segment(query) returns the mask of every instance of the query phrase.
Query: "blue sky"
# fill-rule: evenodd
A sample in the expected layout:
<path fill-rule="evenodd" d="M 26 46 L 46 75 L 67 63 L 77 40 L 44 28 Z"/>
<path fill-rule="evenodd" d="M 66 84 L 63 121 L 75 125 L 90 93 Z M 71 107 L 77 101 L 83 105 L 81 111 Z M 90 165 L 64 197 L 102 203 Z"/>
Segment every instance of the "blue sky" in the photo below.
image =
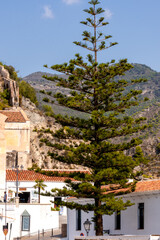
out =
<path fill-rule="evenodd" d="M 84 57 L 88 52 L 74 45 L 72 41 L 77 41 L 81 40 L 81 34 L 85 27 L 78 22 L 89 16 L 82 10 L 89 7 L 88 0 L 6 0 L 1 2 L 0 25 L 0 60 L 4 63 L 15 67 L 21 77 L 25 76 L 33 72 L 47 70 L 42 66 L 45 64 L 51 65 L 65 62 L 74 57 L 74 54 L 80 52 Z M 99 55 L 99 62 L 106 62 L 112 59 L 118 60 L 124 58 L 128 58 L 128 62 L 145 64 L 160 73 L 160 0 L 102 0 L 101 6 L 106 10 L 105 17 L 111 23 L 103 29 L 105 33 L 113 36 L 112 41 L 116 41 L 120 44 L 105 51 Z"/>

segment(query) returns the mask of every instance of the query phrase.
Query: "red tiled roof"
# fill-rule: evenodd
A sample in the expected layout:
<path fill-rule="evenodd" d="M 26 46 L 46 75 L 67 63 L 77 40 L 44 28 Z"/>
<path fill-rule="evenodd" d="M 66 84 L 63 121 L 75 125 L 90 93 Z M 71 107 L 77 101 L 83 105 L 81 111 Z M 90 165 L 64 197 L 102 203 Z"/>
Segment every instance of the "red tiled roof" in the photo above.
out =
<path fill-rule="evenodd" d="M 157 180 L 152 180 L 140 181 L 136 183 L 136 187 L 134 192 L 143 192 L 156 191 L 160 191 L 160 180 L 158 179 L 159 180 L 155 179 Z M 125 192 L 129 190 L 130 190 L 130 188 L 118 189 L 114 190 L 110 190 L 110 187 L 108 186 L 102 186 L 102 189 L 106 189 L 108 191 L 105 193 L 112 193 L 110 192 L 119 193 L 121 192 L 123 195 L 123 192 Z M 116 185 L 115 186 L 116 188 Z"/>
<path fill-rule="evenodd" d="M 57 169 L 41 169 L 45 171 L 57 172 L 61 174 L 62 173 L 66 173 L 67 174 L 79 172 L 81 173 L 90 174 L 90 171 L 89 170 L 85 170 L 81 169 L 83 170 L 68 169 L 59 169 L 61 170 Z"/>
<path fill-rule="evenodd" d="M 58 182 L 63 182 L 67 179 L 68 179 L 67 177 L 63 177 L 49 176 L 44 175 L 40 173 L 37 173 L 33 171 L 25 170 L 23 170 L 19 172 L 18 177 L 19 181 L 32 181 L 39 180 L 41 179 L 45 181 Z M 160 192 L 160 180 L 146 180 L 148 181 L 143 181 L 137 182 L 136 187 L 134 192 L 142 192 L 157 191 L 159 190 Z M 16 172 L 13 170 L 7 169 L 6 172 L 6 180 L 9 181 L 16 181 Z M 125 191 L 128 189 L 121 189 L 119 190 L 115 190 L 118 191 Z M 108 189 L 108 186 L 104 186 L 101 188 L 105 189 L 104 188 Z"/>
<path fill-rule="evenodd" d="M 18 180 L 21 181 L 33 181 L 42 179 L 42 180 L 46 181 L 50 182 L 48 181 L 55 182 L 63 182 L 67 179 L 68 179 L 67 177 L 63 177 L 49 176 L 44 175 L 40 173 L 37 173 L 33 171 L 25 170 L 21 170 L 18 175 Z M 13 170 L 7 169 L 6 172 L 6 180 L 9 181 L 16 181 L 16 172 Z"/>
<path fill-rule="evenodd" d="M 13 111 L 0 111 L 0 113 L 6 116 L 7 118 L 5 122 L 22 122 L 22 123 L 26 122 L 25 118 L 23 117 L 22 113 L 17 111 L 16 113 L 16 111 L 12 112 Z"/>
<path fill-rule="evenodd" d="M 155 191 L 160 190 L 160 181 L 159 179 L 157 180 L 150 180 L 137 182 L 135 192 L 142 192 L 151 191 Z"/>

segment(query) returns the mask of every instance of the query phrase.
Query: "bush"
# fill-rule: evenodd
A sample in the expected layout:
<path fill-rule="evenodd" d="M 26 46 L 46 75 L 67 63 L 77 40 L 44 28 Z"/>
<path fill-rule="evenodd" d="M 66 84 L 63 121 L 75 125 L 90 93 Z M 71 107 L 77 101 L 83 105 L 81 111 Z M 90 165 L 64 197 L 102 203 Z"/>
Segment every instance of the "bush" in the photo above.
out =
<path fill-rule="evenodd" d="M 46 94 L 51 96 L 52 92 L 50 91 L 46 93 Z"/>
<path fill-rule="evenodd" d="M 157 154 L 158 153 L 160 153 L 160 143 L 158 143 L 156 147 Z"/>
<path fill-rule="evenodd" d="M 58 207 L 54 207 L 56 208 L 51 207 L 51 211 L 60 211 L 60 208 Z"/>
<path fill-rule="evenodd" d="M 9 94 L 8 89 L 6 89 L 2 92 L 0 92 L 0 110 L 2 110 L 7 107 L 9 107 L 9 103 L 8 102 L 9 98 Z"/>
<path fill-rule="evenodd" d="M 42 99 L 44 100 L 42 101 L 46 102 L 50 102 L 49 98 L 46 97 Z"/>
<path fill-rule="evenodd" d="M 51 116 L 51 118 L 54 114 L 52 107 L 48 105 L 43 105 L 43 110 L 44 110 L 46 115 L 49 116 Z"/>
<path fill-rule="evenodd" d="M 43 90 L 38 91 L 43 94 L 45 94 L 47 93 Z"/>
<path fill-rule="evenodd" d="M 34 104 L 38 105 L 38 103 L 35 90 L 33 90 L 35 89 L 31 87 L 30 84 L 26 83 L 28 82 L 22 81 L 19 83 L 19 88 L 20 94 L 26 98 L 29 98 L 31 102 L 36 103 Z"/>

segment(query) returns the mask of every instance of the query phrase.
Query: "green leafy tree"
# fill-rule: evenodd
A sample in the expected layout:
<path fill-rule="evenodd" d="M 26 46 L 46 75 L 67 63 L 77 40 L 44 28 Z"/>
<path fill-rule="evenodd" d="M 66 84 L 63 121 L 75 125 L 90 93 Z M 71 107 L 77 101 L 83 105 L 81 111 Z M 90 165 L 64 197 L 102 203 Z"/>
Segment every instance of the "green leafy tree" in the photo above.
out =
<path fill-rule="evenodd" d="M 44 190 L 46 186 L 44 183 L 44 180 L 40 179 L 41 180 L 35 180 L 36 183 L 33 187 L 36 189 L 38 189 L 38 203 L 40 203 L 40 198 L 41 190 Z"/>
<path fill-rule="evenodd" d="M 116 198 L 116 195 L 121 193 L 117 189 L 123 189 L 127 187 L 126 192 L 134 190 L 135 184 L 128 184 L 128 178 L 137 177 L 133 172 L 133 168 L 145 160 L 139 151 L 134 159 L 134 157 L 124 155 L 124 151 L 141 144 L 141 140 L 136 137 L 136 134 L 147 127 L 143 122 L 144 118 L 133 118 L 125 116 L 125 111 L 133 106 L 138 105 L 140 100 L 136 97 L 142 92 L 139 90 L 130 89 L 124 92 L 125 88 L 146 80 L 138 79 L 130 81 L 124 80 L 123 76 L 125 72 L 132 68 L 132 65 L 128 63 L 126 59 L 122 59 L 116 64 L 114 60 L 106 63 L 98 63 L 98 52 L 109 48 L 115 45 L 115 42 L 108 45 L 108 40 L 112 36 L 101 33 L 99 28 L 108 25 L 103 16 L 104 10 L 98 6 L 100 2 L 97 0 L 91 0 L 89 9 L 84 10 L 89 16 L 86 20 L 80 23 L 93 29 L 93 33 L 86 31 L 82 34 L 83 38 L 83 42 L 74 42 L 75 44 L 84 48 L 91 52 L 87 57 L 86 62 L 80 54 L 76 54 L 74 59 L 71 59 L 69 63 L 59 64 L 51 66 L 52 69 L 67 75 L 67 79 L 61 78 L 57 76 L 53 77 L 46 77 L 46 79 L 57 82 L 57 85 L 71 89 L 69 96 L 58 92 L 55 97 L 60 105 L 86 113 L 90 116 L 87 120 L 76 117 L 72 117 L 59 115 L 55 115 L 55 120 L 63 126 L 54 135 L 59 139 L 59 143 L 52 144 L 53 149 L 48 154 L 53 158 L 63 163 L 81 165 L 90 169 L 91 174 L 86 174 L 77 183 L 67 180 L 68 187 L 61 190 L 57 189 L 51 190 L 59 196 L 71 196 L 79 198 L 90 198 L 94 199 L 94 203 L 88 203 L 84 205 L 78 203 L 61 201 L 60 205 L 64 205 L 71 209 L 81 209 L 85 211 L 94 211 L 94 220 L 96 228 L 96 235 L 103 235 L 103 214 L 111 215 L 116 211 L 124 210 L 132 204 L 129 201 L 125 202 L 120 198 Z M 123 140 L 125 136 L 130 136 L 128 143 Z M 68 144 L 70 139 L 73 144 Z M 107 185 L 111 188 L 103 187 Z M 134 134 L 134 138 L 130 135 Z M 122 78 L 115 78 L 120 76 Z"/>

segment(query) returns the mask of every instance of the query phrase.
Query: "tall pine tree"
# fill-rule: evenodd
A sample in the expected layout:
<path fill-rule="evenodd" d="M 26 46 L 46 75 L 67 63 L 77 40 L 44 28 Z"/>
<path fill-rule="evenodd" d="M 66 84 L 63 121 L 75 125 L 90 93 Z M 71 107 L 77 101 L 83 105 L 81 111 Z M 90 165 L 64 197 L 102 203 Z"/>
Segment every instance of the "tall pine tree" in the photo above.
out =
<path fill-rule="evenodd" d="M 109 48 L 115 45 L 116 43 L 107 44 L 111 36 L 102 34 L 99 28 L 108 25 L 103 16 L 104 10 L 99 6 L 100 2 L 97 0 L 89 1 L 90 8 L 84 10 L 89 16 L 85 21 L 80 22 L 94 31 L 90 32 L 85 30 L 82 35 L 83 37 L 83 42 L 73 42 L 92 53 L 87 55 L 87 60 L 86 62 L 80 54 L 75 54 L 75 59 L 71 59 L 68 64 L 54 65 L 50 68 L 67 75 L 67 79 L 57 77 L 49 77 L 45 76 L 46 79 L 57 82 L 58 86 L 71 89 L 70 95 L 59 93 L 55 96 L 59 104 L 78 111 L 89 114 L 87 119 L 58 115 L 55 116 L 57 122 L 61 124 L 62 128 L 55 133 L 55 136 L 60 139 L 59 143 L 52 144 L 53 150 L 49 153 L 52 158 L 65 163 L 81 165 L 90 169 L 91 174 L 87 174 L 77 183 L 68 181 L 68 188 L 62 190 L 54 189 L 53 192 L 60 196 L 71 196 L 79 198 L 90 198 L 94 199 L 94 204 L 83 205 L 72 202 L 61 202 L 59 203 L 73 209 L 81 209 L 85 211 L 94 211 L 94 218 L 96 229 L 96 235 L 103 235 L 103 214 L 112 214 L 116 211 L 124 210 L 132 204 L 129 202 L 123 202 L 121 198 L 116 198 L 117 193 L 116 188 L 123 189 L 127 186 L 128 179 L 134 176 L 133 171 L 134 167 L 145 161 L 141 153 L 138 157 L 125 156 L 124 151 L 137 146 L 142 142 L 139 139 L 131 136 L 146 128 L 146 124 L 142 124 L 143 118 L 134 119 L 125 115 L 125 111 L 130 108 L 139 104 L 139 98 L 136 98 L 142 91 L 130 89 L 132 85 L 146 80 L 142 79 L 129 81 L 123 79 L 124 73 L 132 68 L 132 65 L 128 63 L 126 59 L 120 60 L 117 64 L 113 59 L 111 62 L 103 63 L 98 63 L 98 52 Z M 130 136 L 128 142 L 122 140 L 126 136 Z M 110 188 L 104 188 L 104 186 L 109 184 Z M 125 91 L 127 86 L 130 90 Z"/>

